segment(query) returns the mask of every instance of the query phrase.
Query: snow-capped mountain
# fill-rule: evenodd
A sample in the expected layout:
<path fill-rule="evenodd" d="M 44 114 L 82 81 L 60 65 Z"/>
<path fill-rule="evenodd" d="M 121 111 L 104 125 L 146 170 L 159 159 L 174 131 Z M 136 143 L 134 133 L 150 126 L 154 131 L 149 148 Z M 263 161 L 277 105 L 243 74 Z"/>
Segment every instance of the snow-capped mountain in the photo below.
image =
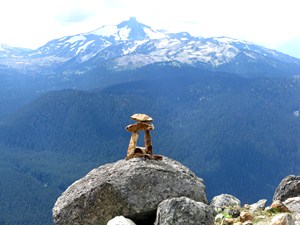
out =
<path fill-rule="evenodd" d="M 130 46 L 137 47 L 140 41 L 149 41 L 155 39 L 165 38 L 166 35 L 151 29 L 152 28 L 136 21 L 134 17 L 117 25 L 106 25 L 94 31 L 82 34 L 64 37 L 63 38 L 51 41 L 34 52 L 30 56 L 30 58 L 40 58 L 46 56 L 50 57 L 52 55 L 53 59 L 64 60 L 62 59 L 68 60 L 76 56 L 78 62 L 84 62 L 95 56 L 98 53 L 103 51 L 106 52 L 108 47 L 123 45 L 125 49 L 127 45 L 127 51 L 130 51 Z M 124 55 L 127 52 L 121 51 Z M 115 55 L 112 51 L 111 55 Z M 111 50 L 115 51 L 115 49 Z"/>
<path fill-rule="evenodd" d="M 197 67 L 220 71 L 237 73 L 246 75 L 252 73 L 258 75 L 268 73 L 278 75 L 295 75 L 300 74 L 300 59 L 294 58 L 274 50 L 269 49 L 247 42 L 225 37 L 214 37 L 210 38 L 194 37 L 187 32 L 175 33 L 170 33 L 163 31 L 157 31 L 148 26 L 138 22 L 133 16 L 132 18 L 117 25 L 107 25 L 91 32 L 65 37 L 51 41 L 34 51 L 21 51 L 17 54 L 7 53 L 4 58 L 0 47 L 0 64 L 12 67 L 16 69 L 28 71 L 29 70 L 40 71 L 41 69 L 53 72 L 57 67 L 62 68 L 70 73 L 74 70 L 83 72 L 87 70 L 101 66 L 113 71 L 132 69 L 155 63 L 172 63 L 177 65 L 186 64 Z"/>

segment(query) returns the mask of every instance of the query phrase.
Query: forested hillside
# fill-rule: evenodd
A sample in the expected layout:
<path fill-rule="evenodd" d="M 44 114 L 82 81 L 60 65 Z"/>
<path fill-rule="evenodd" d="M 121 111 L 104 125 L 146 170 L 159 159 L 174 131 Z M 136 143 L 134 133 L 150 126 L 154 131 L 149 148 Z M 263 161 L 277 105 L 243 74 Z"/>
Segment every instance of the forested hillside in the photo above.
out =
<path fill-rule="evenodd" d="M 30 103 L 9 117 L 0 129 L 0 159 L 1 163 L 0 200 L 3 204 L 0 217 L 3 224 L 29 224 L 25 221 L 35 221 L 30 224 L 51 224 L 51 209 L 57 197 L 67 186 L 93 168 L 125 157 L 130 135 L 124 128 L 131 123 L 130 116 L 135 113 L 146 113 L 154 118 L 155 129 L 153 135 L 154 152 L 174 158 L 190 168 L 205 180 L 209 197 L 222 193 L 233 194 L 245 202 L 253 202 L 266 196 L 270 199 L 278 182 L 287 174 L 300 172 L 299 160 L 300 154 L 300 119 L 299 115 L 300 105 L 300 80 L 296 78 L 260 78 L 246 79 L 235 75 L 215 73 L 191 68 L 184 68 L 148 66 L 125 75 L 139 78 L 128 82 L 90 91 L 66 90 L 50 92 Z M 6 217 L 7 213 L 14 216 Z"/>

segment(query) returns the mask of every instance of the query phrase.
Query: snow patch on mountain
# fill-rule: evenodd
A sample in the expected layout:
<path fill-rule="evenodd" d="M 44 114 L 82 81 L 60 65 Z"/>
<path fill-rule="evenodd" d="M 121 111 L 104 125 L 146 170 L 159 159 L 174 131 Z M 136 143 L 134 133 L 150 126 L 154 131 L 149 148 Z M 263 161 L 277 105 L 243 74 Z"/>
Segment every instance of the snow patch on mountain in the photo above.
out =
<path fill-rule="evenodd" d="M 131 29 L 129 27 L 125 27 L 120 29 L 119 30 L 117 33 L 117 35 L 115 35 L 115 39 L 119 41 L 120 40 L 128 40 L 129 38 L 128 39 Z"/>
<path fill-rule="evenodd" d="M 117 26 L 113 25 L 107 25 L 105 26 L 104 26 L 94 31 L 87 33 L 88 34 L 94 34 L 94 35 L 107 37 L 114 36 L 118 31 L 118 30 Z"/>
<path fill-rule="evenodd" d="M 0 51 L 2 51 L 2 52 L 7 50 L 3 48 L 1 44 L 0 46 Z"/>
<path fill-rule="evenodd" d="M 149 39 L 160 39 L 168 37 L 166 35 L 166 34 L 159 32 L 153 30 L 149 28 L 144 28 L 144 31 L 147 35 Z"/>
<path fill-rule="evenodd" d="M 83 35 L 77 35 L 75 36 L 74 36 L 67 40 L 66 42 L 69 43 L 73 44 L 79 41 L 85 41 L 86 39 L 87 38 Z"/>
<path fill-rule="evenodd" d="M 214 37 L 213 39 L 218 42 L 227 43 L 241 43 L 246 44 L 251 43 L 243 40 L 238 40 L 233 38 L 227 37 Z"/>
<path fill-rule="evenodd" d="M 113 37 L 115 40 L 120 41 L 124 41 L 129 39 L 129 34 L 131 30 L 129 27 L 124 27 L 120 29 L 117 28 L 117 26 L 103 26 L 103 27 L 90 33 L 88 34 L 93 34 L 98 36 L 109 37 Z"/>
<path fill-rule="evenodd" d="M 118 59 L 113 60 L 113 66 L 110 68 L 116 71 L 118 71 L 126 69 L 135 69 L 151 64 L 160 62 L 164 61 L 163 62 L 171 61 L 166 57 L 164 57 L 162 58 L 161 56 L 153 54 L 149 55 L 140 54 L 137 54 L 133 55 L 127 55 L 122 57 L 116 58 Z"/>
<path fill-rule="evenodd" d="M 134 52 L 138 47 L 146 42 L 147 42 L 147 40 L 144 40 L 140 41 L 134 41 L 134 44 L 131 46 L 127 48 L 124 48 L 123 50 L 123 54 L 126 55 Z"/>
<path fill-rule="evenodd" d="M 80 46 L 76 52 L 76 55 L 81 52 L 86 50 L 89 45 L 95 42 L 96 41 L 92 40 L 87 42 L 83 45 L 81 46 Z"/>
<path fill-rule="evenodd" d="M 255 54 L 254 54 L 250 52 L 246 52 L 245 50 L 244 54 L 250 58 L 252 59 L 256 59 L 256 58 Z"/>

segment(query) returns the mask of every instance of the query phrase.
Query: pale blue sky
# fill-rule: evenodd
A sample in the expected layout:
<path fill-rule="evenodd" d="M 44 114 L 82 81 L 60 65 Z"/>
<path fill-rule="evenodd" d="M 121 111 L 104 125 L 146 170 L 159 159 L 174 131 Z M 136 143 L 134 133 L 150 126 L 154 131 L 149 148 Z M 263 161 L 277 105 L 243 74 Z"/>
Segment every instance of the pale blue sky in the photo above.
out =
<path fill-rule="evenodd" d="M 1 3 L 0 12 L 0 43 L 5 43 L 14 46 L 32 48 L 36 48 L 55 38 L 90 31 L 107 24 L 117 24 L 134 16 L 141 22 L 150 26 L 155 29 L 165 29 L 171 31 L 186 31 L 196 36 L 227 36 L 252 42 L 272 48 L 277 48 L 290 40 L 300 38 L 300 31 L 299 27 L 300 15 L 298 11 L 300 4 L 299 0 L 184 0 L 180 1 L 174 0 L 63 0 L 9 0 Z"/>

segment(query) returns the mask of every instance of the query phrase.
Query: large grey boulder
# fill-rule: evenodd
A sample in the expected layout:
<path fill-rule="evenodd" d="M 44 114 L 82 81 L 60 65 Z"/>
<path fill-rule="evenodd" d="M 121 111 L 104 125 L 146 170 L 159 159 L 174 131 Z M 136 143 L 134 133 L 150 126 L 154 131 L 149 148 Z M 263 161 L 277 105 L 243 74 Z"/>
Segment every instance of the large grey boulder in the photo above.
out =
<path fill-rule="evenodd" d="M 300 176 L 290 175 L 289 175 L 282 180 L 279 185 L 275 191 L 273 198 L 273 201 L 278 200 L 282 201 L 282 202 L 289 198 L 294 197 L 300 196 Z"/>
<path fill-rule="evenodd" d="M 201 202 L 197 202 L 188 198 L 184 197 L 174 198 L 168 199 L 160 203 L 158 207 L 156 220 L 154 225 L 199 225 L 197 224 L 214 225 L 214 210 L 209 206 Z"/>
<path fill-rule="evenodd" d="M 162 161 L 151 160 L 140 158 L 135 158 L 127 161 L 123 160 L 102 166 L 91 171 L 86 176 L 72 184 L 58 199 L 53 208 L 53 216 L 55 224 L 60 225 L 80 225 L 84 224 L 93 225 L 106 225 L 108 221 L 117 216 L 122 215 L 138 224 L 147 224 L 154 223 L 157 209 L 159 203 L 168 198 L 185 196 L 197 201 L 207 203 L 203 180 L 199 178 L 186 167 L 176 161 L 164 157 Z"/>
<path fill-rule="evenodd" d="M 216 209 L 218 212 L 220 208 L 221 209 L 228 207 L 233 207 L 235 206 L 240 207 L 241 202 L 240 201 L 239 199 L 229 194 L 222 194 L 217 196 L 216 196 L 211 200 L 210 205 Z"/>

